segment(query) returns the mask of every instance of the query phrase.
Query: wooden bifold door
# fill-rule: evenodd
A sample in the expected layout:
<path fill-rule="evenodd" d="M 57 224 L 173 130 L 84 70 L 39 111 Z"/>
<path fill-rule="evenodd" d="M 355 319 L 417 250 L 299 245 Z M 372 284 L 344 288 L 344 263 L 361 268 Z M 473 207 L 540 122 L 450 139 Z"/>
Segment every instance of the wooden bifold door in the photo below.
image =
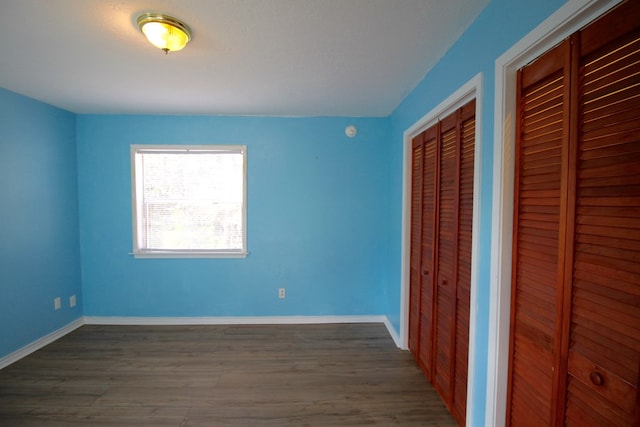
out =
<path fill-rule="evenodd" d="M 515 168 L 514 227 L 511 305 L 510 359 L 507 410 L 507 426 L 640 426 L 638 386 L 640 362 L 640 1 L 627 1 L 520 70 L 518 74 L 518 105 Z"/>
<path fill-rule="evenodd" d="M 411 230 L 409 336 L 409 348 L 421 368 L 458 422 L 464 426 L 466 407 L 468 357 L 472 218 L 475 139 L 475 100 L 469 102 L 418 135 L 412 140 Z"/>

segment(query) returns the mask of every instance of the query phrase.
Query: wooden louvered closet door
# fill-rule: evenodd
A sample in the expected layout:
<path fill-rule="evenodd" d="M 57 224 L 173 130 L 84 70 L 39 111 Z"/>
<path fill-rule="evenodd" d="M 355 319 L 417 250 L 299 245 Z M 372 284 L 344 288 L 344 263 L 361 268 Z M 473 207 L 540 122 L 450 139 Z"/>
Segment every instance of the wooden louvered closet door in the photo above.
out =
<path fill-rule="evenodd" d="M 435 346 L 436 351 L 434 371 L 435 375 L 433 382 L 438 392 L 446 399 L 450 399 L 451 371 L 451 365 L 454 354 L 452 335 L 454 324 L 454 300 L 455 284 L 453 277 L 456 262 L 457 210 L 457 171 L 458 135 L 456 123 L 457 116 L 450 116 L 441 121 L 440 146 L 440 153 L 438 215 L 436 289 Z"/>
<path fill-rule="evenodd" d="M 514 223 L 511 353 L 507 418 L 509 425 L 625 426 L 640 425 L 638 385 L 640 369 L 640 2 L 628 1 L 582 30 L 519 72 L 519 102 Z"/>
<path fill-rule="evenodd" d="M 419 357 L 420 331 L 421 303 L 420 298 L 422 286 L 421 244 L 415 244 L 415 242 L 422 242 L 422 193 L 423 181 L 422 177 L 424 149 L 423 146 L 423 135 L 421 134 L 412 139 L 411 164 L 411 174 L 412 178 L 411 187 L 411 204 L 410 237 L 411 241 L 410 250 L 410 285 L 409 290 L 410 294 L 409 315 L 409 349 L 417 361 Z"/>
<path fill-rule="evenodd" d="M 456 267 L 453 274 L 455 289 L 452 302 L 455 306 L 452 333 L 455 351 L 452 362 L 453 380 L 450 386 L 453 412 L 457 420 L 463 425 L 466 418 L 467 384 L 469 341 L 471 274 L 472 232 L 474 184 L 475 134 L 476 136 L 475 105 L 475 100 L 459 109 L 460 148 L 458 154 L 458 179 L 457 240 Z"/>
<path fill-rule="evenodd" d="M 559 347 L 560 327 L 557 323 L 560 311 L 558 301 L 561 290 L 558 286 L 559 277 L 560 215 L 563 199 L 561 192 L 562 184 L 563 142 L 567 137 L 564 123 L 568 117 L 565 66 L 565 53 L 570 46 L 567 41 L 546 54 L 518 74 L 520 104 L 517 125 L 520 130 L 516 146 L 516 162 L 514 210 L 514 232 L 511 307 L 512 312 L 510 350 L 510 363 L 508 406 L 511 410 L 508 418 L 512 425 L 547 426 L 551 424 L 551 405 L 555 398 L 553 392 L 553 374 L 557 367 L 554 355 Z"/>
<path fill-rule="evenodd" d="M 409 346 L 419 365 L 438 392 L 461 426 L 465 423 L 468 360 L 470 276 L 475 138 L 475 101 L 471 101 L 414 138 L 412 148 L 411 268 L 410 285 Z"/>
<path fill-rule="evenodd" d="M 575 173 L 569 164 L 570 174 L 575 176 L 575 200 L 569 213 L 576 225 L 568 228 L 572 259 L 567 259 L 567 279 L 572 285 L 565 299 L 570 312 L 563 325 L 570 330 L 565 338 L 568 349 L 568 371 L 564 419 L 567 425 L 583 426 L 587 424 L 627 426 L 640 423 L 640 414 L 638 390 L 640 359 L 640 2 L 629 2 L 580 32 L 575 38 L 580 54 L 577 84 L 577 94 L 579 107 L 577 144 L 571 144 L 575 151 Z"/>
<path fill-rule="evenodd" d="M 435 273 L 434 268 L 435 256 L 436 212 L 437 170 L 436 165 L 438 154 L 437 135 L 440 126 L 436 126 L 422 133 L 422 138 L 424 153 L 424 158 L 422 176 L 422 204 L 421 223 L 422 237 L 420 245 L 421 261 L 421 289 L 419 297 L 420 301 L 420 339 L 418 360 L 425 372 L 429 372 L 428 378 L 431 379 L 431 374 L 433 367 L 433 355 L 432 346 L 434 321 L 434 295 L 435 289 L 434 281 Z"/>
<path fill-rule="evenodd" d="M 432 358 L 431 352 L 433 305 L 433 277 L 435 218 L 436 163 L 436 142 L 437 126 L 435 126 L 414 138 L 412 150 L 412 174 L 411 259 L 409 347 L 424 372 L 431 380 Z"/>

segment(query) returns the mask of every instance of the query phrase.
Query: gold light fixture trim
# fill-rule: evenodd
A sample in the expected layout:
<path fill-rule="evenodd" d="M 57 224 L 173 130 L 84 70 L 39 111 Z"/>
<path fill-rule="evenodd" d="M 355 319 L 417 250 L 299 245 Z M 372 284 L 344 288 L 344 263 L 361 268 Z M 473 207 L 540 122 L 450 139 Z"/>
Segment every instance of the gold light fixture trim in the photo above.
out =
<path fill-rule="evenodd" d="M 171 51 L 178 51 L 184 48 L 191 38 L 191 30 L 188 25 L 176 18 L 167 15 L 156 13 L 144 13 L 137 18 L 137 22 L 138 26 L 150 43 L 167 53 Z"/>

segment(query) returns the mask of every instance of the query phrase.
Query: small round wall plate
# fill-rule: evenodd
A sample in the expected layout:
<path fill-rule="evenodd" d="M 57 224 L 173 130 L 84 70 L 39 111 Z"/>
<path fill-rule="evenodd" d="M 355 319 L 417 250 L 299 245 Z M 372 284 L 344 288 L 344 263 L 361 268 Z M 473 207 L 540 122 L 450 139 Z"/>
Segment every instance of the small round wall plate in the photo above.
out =
<path fill-rule="evenodd" d="M 350 125 L 345 128 L 345 135 L 351 138 L 355 137 L 357 133 L 357 129 L 354 125 Z"/>

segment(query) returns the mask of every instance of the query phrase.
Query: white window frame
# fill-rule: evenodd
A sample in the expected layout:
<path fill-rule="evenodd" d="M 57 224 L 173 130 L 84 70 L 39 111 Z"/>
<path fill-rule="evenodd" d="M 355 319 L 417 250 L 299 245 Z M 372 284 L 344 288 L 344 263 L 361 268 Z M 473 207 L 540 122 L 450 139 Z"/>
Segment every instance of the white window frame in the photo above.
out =
<path fill-rule="evenodd" d="M 132 196 L 132 223 L 133 251 L 132 255 L 136 258 L 244 258 L 248 255 L 247 246 L 247 147 L 243 145 L 134 145 L 130 145 Z M 241 153 L 243 157 L 242 216 L 242 246 L 239 250 L 219 249 L 206 250 L 198 249 L 178 249 L 174 250 L 144 249 L 139 243 L 139 229 L 142 225 L 142 219 L 137 216 L 142 206 L 142 198 L 137 195 L 142 191 L 140 185 L 137 181 L 136 160 L 136 153 L 178 153 L 183 154 L 191 152 L 232 153 Z"/>

